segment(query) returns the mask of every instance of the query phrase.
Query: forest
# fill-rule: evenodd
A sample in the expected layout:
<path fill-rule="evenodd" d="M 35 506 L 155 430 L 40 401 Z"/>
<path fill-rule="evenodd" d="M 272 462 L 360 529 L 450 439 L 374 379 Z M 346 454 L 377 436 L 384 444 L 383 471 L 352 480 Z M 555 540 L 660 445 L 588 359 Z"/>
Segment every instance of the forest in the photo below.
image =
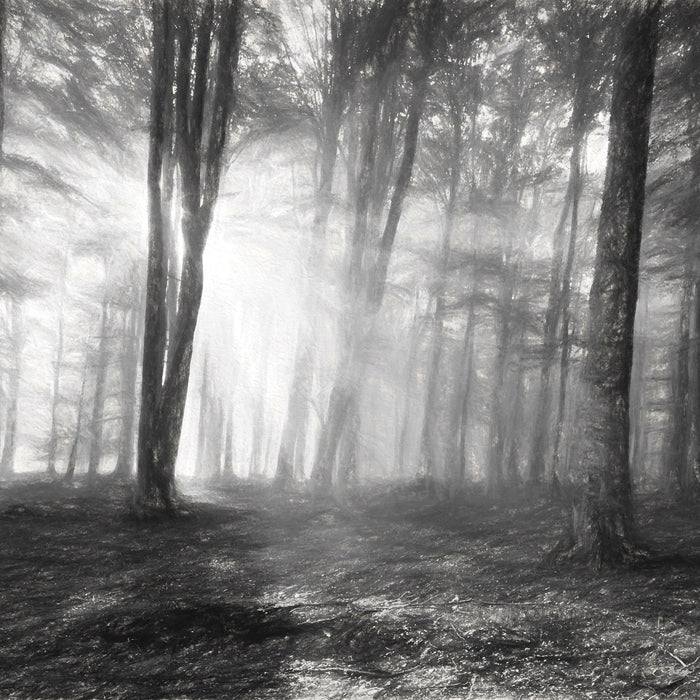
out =
<path fill-rule="evenodd" d="M 0 0 L 0 602 L 0 696 L 16 698 L 399 698 L 644 698 L 700 696 L 700 25 L 700 1 L 682 0 Z"/>

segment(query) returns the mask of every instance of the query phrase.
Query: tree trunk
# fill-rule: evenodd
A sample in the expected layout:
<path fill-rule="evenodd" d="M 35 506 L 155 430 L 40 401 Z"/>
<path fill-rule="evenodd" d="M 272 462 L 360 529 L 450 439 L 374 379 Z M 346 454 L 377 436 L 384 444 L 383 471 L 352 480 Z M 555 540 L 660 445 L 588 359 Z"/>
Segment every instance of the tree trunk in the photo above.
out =
<path fill-rule="evenodd" d="M 108 316 L 109 306 L 105 297 L 102 304 L 102 314 L 100 330 L 100 337 L 95 382 L 95 391 L 93 401 L 93 408 L 90 429 L 90 445 L 87 474 L 89 482 L 96 477 L 102 454 L 102 443 L 104 410 L 107 372 L 109 352 L 107 335 L 108 327 Z"/>
<path fill-rule="evenodd" d="M 408 112 L 402 157 L 392 194 L 388 215 L 380 241 L 376 258 L 367 276 L 361 275 L 362 283 L 355 296 L 356 301 L 350 333 L 349 350 L 341 364 L 341 370 L 331 393 L 327 420 L 322 429 L 312 475 L 312 480 L 317 491 L 329 493 L 332 480 L 333 465 L 343 431 L 349 407 L 356 397 L 357 383 L 350 379 L 359 377 L 360 350 L 369 335 L 376 315 L 380 308 L 385 289 L 387 273 L 394 241 L 411 178 L 417 145 L 419 123 L 421 119 L 429 72 L 425 69 L 418 73 L 414 81 L 413 92 Z M 361 213 L 356 222 L 353 245 L 366 244 L 364 237 L 365 216 Z M 359 255 L 353 255 L 353 269 L 360 270 L 362 266 L 355 263 Z M 366 199 L 361 191 L 358 197 Z M 359 283 L 355 273 L 355 286 Z"/>
<path fill-rule="evenodd" d="M 200 478 L 205 477 L 207 470 L 206 462 L 207 460 L 207 455 L 208 431 L 212 417 L 210 413 L 210 392 L 208 371 L 209 359 L 208 351 L 205 351 L 200 388 L 199 416 L 197 446 L 197 461 L 195 467 L 195 474 Z"/>
<path fill-rule="evenodd" d="M 129 320 L 124 329 L 125 339 L 125 345 L 121 359 L 121 377 L 122 389 L 121 393 L 122 423 L 120 433 L 118 457 L 114 473 L 115 477 L 126 480 L 132 475 L 134 456 L 134 435 L 135 415 L 137 400 L 137 383 L 139 356 L 139 318 L 141 311 L 140 300 L 135 307 L 125 312 Z"/>
<path fill-rule="evenodd" d="M 233 479 L 234 472 L 233 467 L 234 461 L 233 424 L 233 411 L 231 410 L 226 423 L 226 431 L 223 466 L 222 474 L 225 481 L 229 481 Z"/>
<path fill-rule="evenodd" d="M 627 17 L 616 61 L 611 112 L 607 168 L 599 226 L 594 277 L 589 298 L 590 312 L 589 349 L 583 376 L 585 409 L 580 418 L 582 465 L 586 475 L 583 493 L 573 510 L 570 549 L 577 550 L 595 566 L 626 563 L 634 558 L 633 513 L 629 458 L 629 396 L 642 222 L 648 154 L 649 129 L 661 0 L 625 3 Z"/>
<path fill-rule="evenodd" d="M 222 3 L 208 2 L 202 5 L 183 2 L 176 3 L 173 18 L 171 3 L 154 0 L 152 5 L 153 23 L 152 80 L 148 175 L 149 207 L 149 255 L 143 360 L 142 407 L 139 435 L 138 487 L 135 496 L 135 505 L 140 508 L 148 503 L 174 510 L 175 488 L 174 475 L 186 400 L 195 331 L 203 289 L 203 255 L 218 195 L 229 123 L 236 97 L 234 82 L 240 50 L 242 0 L 227 0 Z M 181 231 L 184 241 L 176 314 L 168 329 L 167 278 L 162 183 L 168 183 L 169 173 L 164 172 L 164 158 L 173 140 L 173 131 L 179 176 L 181 208 Z M 163 376 L 167 348 L 167 370 Z"/>
<path fill-rule="evenodd" d="M 545 316 L 541 381 L 536 410 L 528 469 L 528 477 L 531 484 L 540 484 L 545 472 L 547 431 L 550 415 L 551 383 L 551 375 L 556 355 L 558 330 L 561 310 L 561 270 L 564 258 L 564 247 L 566 223 L 574 194 L 574 181 L 577 176 L 580 159 L 580 144 L 575 141 L 570 161 L 569 180 L 560 218 L 554 233 L 554 252 L 550 277 L 550 285 L 547 310 Z"/>
<path fill-rule="evenodd" d="M 287 484 L 298 475 L 303 473 L 308 419 L 312 387 L 316 345 L 318 335 L 317 324 L 318 307 L 314 302 L 314 290 L 308 287 L 305 291 L 305 306 L 311 321 L 300 326 L 287 412 L 278 457 L 275 480 L 281 485 Z M 329 98 L 321 144 L 320 167 L 310 249 L 307 259 L 307 274 L 321 263 L 327 226 L 332 204 L 332 190 L 342 113 L 342 102 L 337 98 Z"/>
<path fill-rule="evenodd" d="M 410 433 L 410 422 L 413 387 L 415 383 L 415 377 L 416 365 L 420 343 L 422 325 L 420 317 L 419 297 L 417 291 L 414 300 L 408 358 L 406 364 L 404 397 L 398 451 L 398 467 L 400 476 L 405 476 L 407 471 L 407 460 L 408 444 Z"/>
<path fill-rule="evenodd" d="M 570 306 L 572 277 L 578 234 L 578 218 L 581 190 L 581 160 L 584 150 L 580 148 L 575 167 L 575 175 L 573 182 L 570 229 L 566 259 L 562 279 L 560 304 L 561 322 L 561 346 L 559 386 L 557 407 L 556 411 L 551 473 L 549 477 L 550 488 L 556 493 L 559 487 L 561 455 L 561 443 L 563 435 L 571 346 L 571 311 Z"/>
<path fill-rule="evenodd" d="M 156 417 L 160 400 L 167 339 L 168 312 L 166 302 L 167 276 L 167 261 L 164 243 L 164 230 L 161 185 L 164 145 L 169 144 L 173 134 L 166 128 L 167 116 L 171 109 L 169 99 L 169 58 L 174 40 L 170 3 L 152 1 L 152 24 L 151 101 L 147 184 L 148 188 L 148 254 L 144 330 L 140 419 L 139 423 L 136 502 L 141 503 L 159 500 L 153 466 L 158 458 L 156 450 Z M 171 488 L 166 486 L 165 492 L 169 495 Z"/>
<path fill-rule="evenodd" d="M 63 478 L 66 483 L 72 483 L 74 478 L 77 461 L 78 451 L 81 438 L 82 428 L 83 410 L 89 363 L 89 344 L 85 351 L 85 359 L 81 379 L 81 385 L 77 409 L 77 414 L 75 432 L 67 464 L 66 471 Z"/>
<path fill-rule="evenodd" d="M 694 471 L 693 461 L 689 454 L 691 437 L 689 349 L 690 343 L 690 318 L 693 282 L 690 276 L 691 266 L 686 263 L 686 271 L 682 284 L 681 305 L 679 323 L 679 341 L 673 374 L 673 404 L 671 414 L 669 448 L 666 456 L 667 462 L 667 475 L 670 482 L 674 480 L 679 500 L 692 502 L 697 495 L 697 482 Z"/>
<path fill-rule="evenodd" d="M 438 286 L 432 325 L 430 361 L 428 369 L 426 402 L 421 443 L 421 467 L 424 474 L 429 477 L 434 476 L 437 442 L 436 437 L 437 427 L 439 379 L 443 342 L 443 318 L 445 303 L 445 289 L 450 253 L 451 243 L 455 221 L 462 170 L 461 166 L 462 152 L 462 128 L 460 108 L 455 95 L 451 93 L 450 106 L 450 118 L 452 132 L 450 162 L 449 190 L 445 207 L 442 237 L 439 253 L 438 278 Z"/>
<path fill-rule="evenodd" d="M 9 376 L 8 395 L 8 404 L 2 453 L 0 457 L 0 477 L 10 476 L 14 471 L 14 465 L 16 449 L 17 424 L 22 353 L 24 339 L 23 316 L 20 301 L 10 297 L 11 335 L 12 356 L 14 363 Z"/>
<path fill-rule="evenodd" d="M 61 309 L 59 313 L 58 330 L 58 335 L 52 383 L 51 427 L 48 449 L 48 455 L 47 472 L 52 476 L 56 474 L 56 459 L 58 447 L 58 411 L 60 403 L 60 380 L 64 346 L 63 311 L 61 303 Z"/>

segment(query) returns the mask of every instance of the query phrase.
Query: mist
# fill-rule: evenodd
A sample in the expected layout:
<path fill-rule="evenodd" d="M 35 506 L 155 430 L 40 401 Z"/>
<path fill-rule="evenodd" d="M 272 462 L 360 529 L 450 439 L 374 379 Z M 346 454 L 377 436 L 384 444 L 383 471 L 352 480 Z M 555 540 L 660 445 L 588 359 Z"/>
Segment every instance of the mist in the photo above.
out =
<path fill-rule="evenodd" d="M 144 649 L 156 655 L 167 638 L 214 646 L 224 639 L 253 665 L 219 683 L 188 665 L 158 667 L 168 696 L 205 697 L 181 673 L 212 681 L 205 694 L 267 697 L 530 696 L 578 697 L 581 689 L 623 698 L 634 689 L 698 693 L 695 584 L 668 610 L 653 596 L 639 624 L 676 619 L 660 632 L 671 657 L 628 634 L 627 624 L 653 568 L 668 586 L 680 586 L 697 566 L 700 481 L 700 292 L 697 232 L 700 173 L 699 7 L 684 0 L 603 3 L 436 0 L 103 1 L 9 0 L 0 7 L 0 188 L 0 515 L 8 531 L 4 556 L 21 581 L 52 564 L 31 547 L 72 536 L 64 553 L 99 571 L 87 586 L 102 601 L 77 621 L 79 577 L 55 592 L 56 624 L 75 640 L 99 638 L 106 670 L 143 632 L 132 610 L 143 603 L 152 617 Z M 583 643 L 564 629 L 576 616 L 563 598 L 540 615 L 520 609 L 584 584 L 589 569 L 601 585 L 584 593 L 591 627 L 609 590 L 631 591 L 629 606 L 614 623 L 618 641 L 603 644 L 598 628 L 590 675 L 617 643 L 630 655 L 646 649 L 649 665 L 587 689 L 576 675 L 539 677 L 532 660 L 546 641 L 563 658 Z M 72 675 L 62 665 L 56 691 L 37 683 L 46 660 L 39 658 L 0 686 L 16 697 L 79 697 Z M 98 554 L 121 550 L 161 555 L 171 574 L 131 561 L 122 586 L 111 581 Z M 104 669 L 89 683 L 90 691 L 153 698 L 159 691 L 124 684 Z M 258 664 L 268 654 L 287 669 L 268 681 Z M 169 574 L 178 582 L 171 600 L 154 600 Z M 26 655 L 33 632 L 23 631 L 10 653 Z M 126 589 L 150 578 L 161 583 L 143 584 L 148 603 Z M 206 581 L 204 598 L 190 595 L 195 575 Z M 16 587 L 17 621 L 29 614 Z M 527 576 L 545 566 L 540 588 Z M 465 595 L 463 583 L 472 577 L 475 595 Z"/>

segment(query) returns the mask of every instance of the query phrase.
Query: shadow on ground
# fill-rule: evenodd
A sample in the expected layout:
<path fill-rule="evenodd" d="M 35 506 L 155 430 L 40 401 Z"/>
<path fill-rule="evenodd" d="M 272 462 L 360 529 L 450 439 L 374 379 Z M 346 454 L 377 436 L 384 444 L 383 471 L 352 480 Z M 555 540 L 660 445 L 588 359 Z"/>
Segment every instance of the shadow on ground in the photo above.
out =
<path fill-rule="evenodd" d="M 448 507 L 421 494 L 389 492 L 359 500 L 343 510 L 293 494 L 278 494 L 258 483 L 196 493 L 183 517 L 139 522 L 129 518 L 127 488 L 106 480 L 92 488 L 39 481 L 5 484 L 0 490 L 0 582 L 4 611 L 0 623 L 0 696 L 22 698 L 205 698 L 488 697 L 607 698 L 700 697 L 699 569 L 674 558 L 654 569 L 595 575 L 580 567 L 545 568 L 540 563 L 558 533 L 560 512 L 543 501 L 493 504 L 470 498 Z M 698 510 L 649 500 L 641 504 L 640 521 L 644 533 L 664 552 L 700 553 Z"/>

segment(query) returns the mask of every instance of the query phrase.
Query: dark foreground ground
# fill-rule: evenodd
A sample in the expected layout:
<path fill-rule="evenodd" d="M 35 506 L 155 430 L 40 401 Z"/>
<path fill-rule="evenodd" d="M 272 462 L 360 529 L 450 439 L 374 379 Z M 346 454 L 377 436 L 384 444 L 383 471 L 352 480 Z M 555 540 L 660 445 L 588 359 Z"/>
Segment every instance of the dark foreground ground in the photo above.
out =
<path fill-rule="evenodd" d="M 700 568 L 681 562 L 631 572 L 594 574 L 574 566 L 545 567 L 540 562 L 559 531 L 560 510 L 544 503 L 491 506 L 475 497 L 450 507 L 409 491 L 372 497 L 343 511 L 296 495 L 277 496 L 263 486 L 244 484 L 225 491 L 200 493 L 181 518 L 138 522 L 128 516 L 126 489 L 106 482 L 92 490 L 34 482 L 0 487 L 0 697 L 5 698 L 622 698 L 700 698 Z M 661 551 L 700 555 L 699 510 L 643 502 L 639 516 L 643 533 Z"/>

